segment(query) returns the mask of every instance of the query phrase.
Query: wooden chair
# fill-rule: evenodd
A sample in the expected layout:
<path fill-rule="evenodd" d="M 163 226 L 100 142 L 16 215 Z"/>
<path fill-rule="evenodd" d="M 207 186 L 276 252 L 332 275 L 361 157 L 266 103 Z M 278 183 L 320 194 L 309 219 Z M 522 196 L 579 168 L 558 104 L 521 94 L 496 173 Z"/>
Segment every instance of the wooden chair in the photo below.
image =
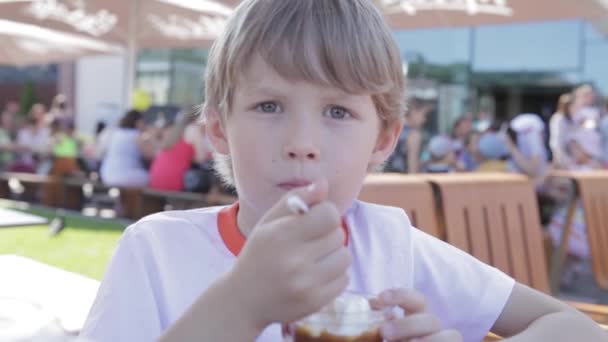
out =
<path fill-rule="evenodd" d="M 510 275 L 519 282 L 546 293 L 551 294 L 538 208 L 533 185 L 526 177 L 512 174 L 464 174 L 460 175 L 428 175 L 424 176 L 438 189 L 443 215 L 446 241 Z M 593 304 L 569 302 L 569 304 L 582 311 L 599 323 L 608 324 L 608 307 Z"/>
<path fill-rule="evenodd" d="M 439 228 L 438 219 L 438 213 L 434 204 L 433 191 L 431 185 L 423 179 L 417 176 L 398 174 L 371 174 L 366 178 L 358 199 L 368 202 L 402 208 L 408 215 L 414 226 L 438 238 L 442 238 L 443 234 Z"/>
<path fill-rule="evenodd" d="M 570 217 L 566 219 L 566 226 L 564 229 L 562 244 L 558 251 L 558 255 L 552 266 L 553 277 L 552 281 L 555 287 L 558 280 L 561 269 L 561 263 L 563 259 L 571 229 L 572 218 L 578 201 L 582 201 L 592 263 L 593 274 L 597 285 L 604 290 L 608 290 L 608 172 L 604 171 L 590 172 L 581 172 L 553 171 L 552 176 L 570 179 L 573 183 L 575 188 L 575 195 L 571 201 L 569 211 Z"/>

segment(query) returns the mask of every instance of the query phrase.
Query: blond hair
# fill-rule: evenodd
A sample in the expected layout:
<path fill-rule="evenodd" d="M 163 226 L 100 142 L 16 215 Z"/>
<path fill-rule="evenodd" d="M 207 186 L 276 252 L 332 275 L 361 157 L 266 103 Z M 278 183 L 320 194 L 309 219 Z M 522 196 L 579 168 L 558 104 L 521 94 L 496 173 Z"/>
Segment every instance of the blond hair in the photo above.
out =
<path fill-rule="evenodd" d="M 385 127 L 397 121 L 405 114 L 405 83 L 399 51 L 395 43 L 390 30 L 379 11 L 370 0 L 245 0 L 235 10 L 224 31 L 211 48 L 206 72 L 204 112 L 211 110 L 216 111 L 224 124 L 229 114 L 237 82 L 250 61 L 257 54 L 281 76 L 288 80 L 309 82 L 339 89 L 352 94 L 371 94 L 376 109 Z M 228 156 L 216 155 L 216 169 L 226 183 L 233 185 L 232 166 Z"/>

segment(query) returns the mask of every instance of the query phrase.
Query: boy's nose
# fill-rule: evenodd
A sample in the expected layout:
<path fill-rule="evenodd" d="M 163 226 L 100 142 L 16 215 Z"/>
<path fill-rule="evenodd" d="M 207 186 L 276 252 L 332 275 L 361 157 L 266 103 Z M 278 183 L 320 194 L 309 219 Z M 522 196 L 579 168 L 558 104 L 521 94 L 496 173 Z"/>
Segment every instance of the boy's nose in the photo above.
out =
<path fill-rule="evenodd" d="M 315 161 L 319 159 L 319 150 L 311 144 L 290 144 L 285 147 L 285 151 L 284 153 L 287 159 L 299 160 L 302 161 L 306 160 Z"/>

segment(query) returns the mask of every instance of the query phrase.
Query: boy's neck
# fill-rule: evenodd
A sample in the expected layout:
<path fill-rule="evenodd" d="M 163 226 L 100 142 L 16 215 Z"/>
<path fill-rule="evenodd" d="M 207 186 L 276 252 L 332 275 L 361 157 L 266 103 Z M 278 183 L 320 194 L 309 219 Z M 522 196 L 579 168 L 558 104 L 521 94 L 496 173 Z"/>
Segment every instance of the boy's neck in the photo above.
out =
<path fill-rule="evenodd" d="M 237 225 L 239 230 L 244 237 L 249 237 L 255 226 L 259 220 L 259 217 L 252 212 L 246 204 L 244 205 L 243 201 L 240 201 L 239 205 L 239 209 L 237 213 Z"/>

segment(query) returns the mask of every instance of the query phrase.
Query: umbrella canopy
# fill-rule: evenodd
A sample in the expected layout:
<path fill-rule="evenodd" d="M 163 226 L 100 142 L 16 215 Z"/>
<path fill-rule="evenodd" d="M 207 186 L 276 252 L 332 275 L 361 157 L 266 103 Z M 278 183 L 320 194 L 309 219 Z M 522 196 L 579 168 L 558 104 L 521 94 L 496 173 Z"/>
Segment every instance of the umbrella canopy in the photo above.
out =
<path fill-rule="evenodd" d="M 407 29 L 443 27 L 474 26 L 493 24 L 505 24 L 538 21 L 569 19 L 585 19 L 591 21 L 603 19 L 608 19 L 608 0 L 602 0 L 451 0 L 376 0 L 382 7 L 389 21 L 394 28 Z"/>
<path fill-rule="evenodd" d="M 186 0 L 23 0 L 0 0 L 0 18 L 37 25 L 47 28 L 88 35 L 102 40 L 127 46 L 132 45 L 145 48 L 170 48 L 204 46 L 209 44 L 223 28 L 226 18 L 233 10 L 221 3 L 209 0 L 190 1 Z"/>
<path fill-rule="evenodd" d="M 0 65 L 10 65 L 21 66 L 70 60 L 84 55 L 97 54 L 107 54 L 120 53 L 122 49 L 120 47 L 96 40 L 80 36 L 73 35 L 42 28 L 36 26 L 13 22 L 4 20 L 0 20 L 0 54 Z"/>
<path fill-rule="evenodd" d="M 130 98 L 134 83 L 136 58 L 139 48 L 169 48 L 209 46 L 222 30 L 227 16 L 231 13 L 233 9 L 218 1 L 205 0 L 36 0 L 0 0 L 0 19 L 13 20 L 52 29 L 83 34 L 99 39 L 124 46 L 126 50 L 126 75 L 124 104 Z"/>
<path fill-rule="evenodd" d="M 410 29 L 448 27 L 475 26 L 493 24 L 505 24 L 523 22 L 552 20 L 582 18 L 594 21 L 603 19 L 608 21 L 608 0 L 374 0 L 381 8 L 391 25 L 397 29 Z M 218 2 L 228 7 L 235 7 L 241 0 L 218 0 Z"/>
<path fill-rule="evenodd" d="M 0 18 L 43 26 L 48 28 L 81 33 L 115 43 L 151 48 L 172 47 L 194 47 L 208 45 L 222 29 L 226 18 L 241 0 L 29 0 L 0 0 Z M 608 18 L 608 0 L 400 0 L 374 0 L 382 9 L 392 26 L 397 29 L 409 29 L 466 26 L 580 18 L 595 22 L 605 22 Z"/>

